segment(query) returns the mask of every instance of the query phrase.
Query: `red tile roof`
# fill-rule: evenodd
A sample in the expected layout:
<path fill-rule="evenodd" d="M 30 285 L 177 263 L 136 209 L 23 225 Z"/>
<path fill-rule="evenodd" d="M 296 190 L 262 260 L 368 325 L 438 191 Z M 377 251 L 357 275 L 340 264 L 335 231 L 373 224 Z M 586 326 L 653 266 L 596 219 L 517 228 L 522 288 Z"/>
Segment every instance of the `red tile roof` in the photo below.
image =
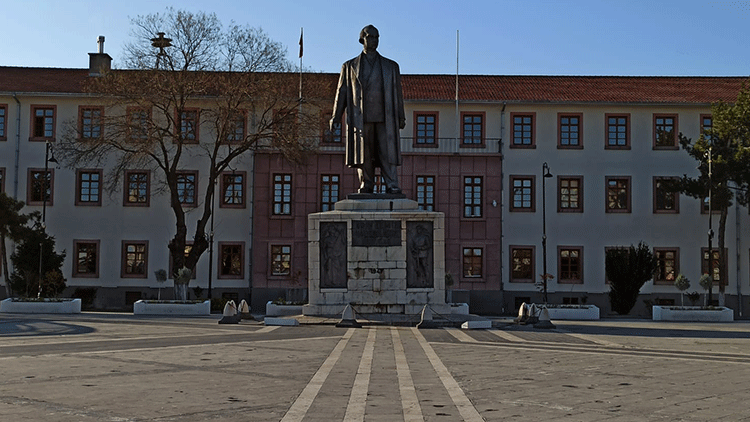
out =
<path fill-rule="evenodd" d="M 83 93 L 83 83 L 87 78 L 89 73 L 88 69 L 35 68 L 15 67 L 0 67 L 0 92 L 35 93 Z"/>
<path fill-rule="evenodd" d="M 459 97 L 460 101 L 527 103 L 644 103 L 648 104 L 669 103 L 695 103 L 706 104 L 718 101 L 734 101 L 742 83 L 748 81 L 748 77 L 629 77 L 607 76 L 514 76 L 492 75 L 459 75 Z M 88 69 L 0 67 L 0 93 L 82 93 L 84 83 L 88 76 Z M 455 75 L 403 75 L 402 80 L 405 99 L 420 101 L 455 101 Z M 314 74 L 327 79 L 335 86 L 338 74 Z"/>
<path fill-rule="evenodd" d="M 603 76 L 499 76 L 467 75 L 459 77 L 459 99 L 466 101 L 492 101 L 554 103 L 569 102 L 573 103 L 590 102 L 619 103 L 711 103 L 721 100 L 730 102 L 735 100 L 742 83 L 748 81 L 748 77 L 625 77 Z M 410 99 L 439 100 L 455 100 L 455 75 L 405 75 L 402 82 L 405 97 Z"/>

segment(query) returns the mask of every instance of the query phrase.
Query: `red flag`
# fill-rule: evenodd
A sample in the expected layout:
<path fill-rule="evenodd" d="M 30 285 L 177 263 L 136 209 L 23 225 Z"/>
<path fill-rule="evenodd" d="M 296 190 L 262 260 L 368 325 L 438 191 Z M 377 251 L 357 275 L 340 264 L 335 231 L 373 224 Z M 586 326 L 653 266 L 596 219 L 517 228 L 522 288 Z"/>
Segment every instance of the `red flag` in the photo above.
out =
<path fill-rule="evenodd" d="M 299 43 L 299 58 L 302 58 L 303 56 L 303 28 L 301 28 L 301 31 Z"/>

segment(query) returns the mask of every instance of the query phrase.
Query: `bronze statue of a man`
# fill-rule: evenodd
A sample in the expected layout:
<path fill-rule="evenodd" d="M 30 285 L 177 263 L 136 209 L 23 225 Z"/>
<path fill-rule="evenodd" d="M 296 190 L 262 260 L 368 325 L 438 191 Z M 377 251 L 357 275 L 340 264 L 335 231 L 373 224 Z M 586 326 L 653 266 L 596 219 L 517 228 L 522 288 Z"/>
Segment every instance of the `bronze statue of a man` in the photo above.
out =
<path fill-rule="evenodd" d="M 405 128 L 405 117 L 399 67 L 397 63 L 382 56 L 376 51 L 379 40 L 379 32 L 373 25 L 367 25 L 360 33 L 359 42 L 365 47 L 359 56 L 343 63 L 334 104 L 333 115 L 330 124 L 332 129 L 335 124 L 341 123 L 342 114 L 346 111 L 347 142 L 346 147 L 346 165 L 357 169 L 360 182 L 359 193 L 372 193 L 375 187 L 375 168 L 379 167 L 388 193 L 401 193 L 398 181 L 397 168 L 402 163 L 400 149 L 399 130 Z"/>

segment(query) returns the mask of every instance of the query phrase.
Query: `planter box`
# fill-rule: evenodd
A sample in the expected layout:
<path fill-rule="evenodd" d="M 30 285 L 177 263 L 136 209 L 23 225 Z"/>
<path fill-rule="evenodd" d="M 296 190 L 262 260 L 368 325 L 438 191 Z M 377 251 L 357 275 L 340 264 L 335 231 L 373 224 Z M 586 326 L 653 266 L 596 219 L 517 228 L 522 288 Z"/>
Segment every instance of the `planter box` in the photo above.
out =
<path fill-rule="evenodd" d="M 0 312 L 5 313 L 38 313 L 61 314 L 68 314 L 81 313 L 81 299 L 70 299 L 58 301 L 31 301 L 15 300 L 11 297 L 0 302 Z"/>
<path fill-rule="evenodd" d="M 724 307 L 718 308 L 706 309 L 701 307 L 687 306 L 653 306 L 652 311 L 652 319 L 655 321 L 673 321 L 696 322 L 732 322 L 734 313 L 732 309 Z"/>
<path fill-rule="evenodd" d="M 467 303 L 452 303 L 448 304 L 450 307 L 451 314 L 458 315 L 469 315 L 469 307 Z"/>
<path fill-rule="evenodd" d="M 139 300 L 133 304 L 133 313 L 137 315 L 211 315 L 211 310 L 210 301 L 206 301 L 195 303 L 186 303 L 178 301 L 149 301 Z"/>
<path fill-rule="evenodd" d="M 266 309 L 265 316 L 283 316 L 300 315 L 304 312 L 302 310 L 304 305 L 279 305 L 272 303 L 270 300 L 266 305 Z"/>
<path fill-rule="evenodd" d="M 551 320 L 600 320 L 600 309 L 594 305 L 582 305 L 566 307 L 556 307 L 548 305 L 547 309 Z"/>

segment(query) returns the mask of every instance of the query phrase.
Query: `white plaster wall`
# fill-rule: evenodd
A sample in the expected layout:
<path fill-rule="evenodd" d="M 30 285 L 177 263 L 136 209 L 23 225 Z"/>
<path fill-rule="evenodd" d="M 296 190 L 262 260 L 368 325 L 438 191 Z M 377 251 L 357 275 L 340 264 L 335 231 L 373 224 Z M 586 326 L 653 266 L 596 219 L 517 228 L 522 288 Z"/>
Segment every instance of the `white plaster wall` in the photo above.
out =
<path fill-rule="evenodd" d="M 149 207 L 123 207 L 122 181 L 116 193 L 103 193 L 101 206 L 75 206 L 76 171 L 60 165 L 49 164 L 54 169 L 54 205 L 47 205 L 46 219 L 47 231 L 55 237 L 57 251 L 67 251 L 63 272 L 69 286 L 116 287 L 172 287 L 171 279 L 163 284 L 157 283 L 153 271 L 169 268 L 167 243 L 175 233 L 175 218 L 166 193 L 157 193 L 159 173 L 151 172 L 151 199 Z M 221 208 L 216 202 L 213 278 L 212 287 L 217 288 L 243 288 L 248 286 L 252 223 L 251 216 L 250 191 L 252 184 L 252 161 L 249 156 L 234 162 L 236 171 L 247 171 L 246 195 L 247 207 L 243 209 Z M 79 105 L 95 105 L 97 100 L 73 96 L 35 96 L 19 94 L 18 98 L 21 102 L 19 170 L 18 177 L 18 199 L 26 202 L 27 168 L 44 168 L 45 142 L 29 142 L 31 104 L 57 104 L 56 121 L 56 138 L 61 138 L 65 121 L 77 119 Z M 13 97 L 0 96 L 0 104 L 7 104 L 7 142 L 0 142 L 0 168 L 5 168 L 5 192 L 13 197 L 14 159 L 15 161 L 17 107 Z M 148 278 L 120 278 L 122 240 L 149 240 Z M 72 278 L 73 240 L 100 240 L 100 276 L 96 278 Z M 242 280 L 218 279 L 218 242 L 225 241 L 245 241 L 245 276 Z M 192 147 L 184 166 L 184 170 L 199 170 L 198 207 L 187 209 L 188 241 L 193 237 L 196 222 L 203 212 L 203 198 L 208 181 L 207 160 L 198 154 L 202 151 L 197 147 Z M 208 287 L 208 251 L 206 251 L 197 266 L 196 280 L 191 281 L 190 287 L 198 285 L 204 288 Z M 200 137 L 210 137 L 209 125 L 203 124 L 200 130 Z M 26 206 L 23 212 L 41 211 L 43 206 Z M 0 273 L 0 284 L 6 281 Z M 14 246 L 8 241 L 8 250 Z"/>
<path fill-rule="evenodd" d="M 556 276 L 548 285 L 548 292 L 580 292 L 603 293 L 609 290 L 605 283 L 604 249 L 610 246 L 628 246 L 644 240 L 650 247 L 680 247 L 679 271 L 692 280 L 691 290 L 702 291 L 697 282 L 701 274 L 700 247 L 707 247 L 708 214 L 701 214 L 699 200 L 680 195 L 679 214 L 653 214 L 653 176 L 667 176 L 698 175 L 697 164 L 684 150 L 652 150 L 653 113 L 675 113 L 679 115 L 678 130 L 690 138 L 697 139 L 700 134 L 700 114 L 710 114 L 710 106 L 596 105 L 509 105 L 506 110 L 504 138 L 503 185 L 503 275 L 504 289 L 512 291 L 534 291 L 534 285 L 509 282 L 509 245 L 535 245 L 535 276 L 538 281 L 542 270 L 542 164 L 547 162 L 554 177 L 547 179 L 547 257 L 548 272 Z M 583 246 L 584 284 L 557 284 L 557 245 Z M 557 213 L 557 175 L 583 175 L 584 194 L 584 213 Z M 632 212 L 625 214 L 605 213 L 605 180 L 606 176 L 631 176 Z M 605 113 L 631 113 L 631 150 L 605 150 Z M 557 149 L 557 116 L 559 112 L 583 113 L 583 150 Z M 536 175 L 535 194 L 536 212 L 510 212 L 510 175 Z M 510 112 L 536 112 L 536 149 L 509 149 L 512 126 Z M 729 211 L 726 234 L 726 245 L 728 252 L 729 283 L 726 292 L 734 295 L 737 290 L 737 237 L 735 207 Z M 744 293 L 748 291 L 747 209 L 740 207 L 739 277 Z M 655 285 L 650 281 L 641 289 L 642 293 L 678 293 L 677 289 L 668 285 Z M 714 249 L 718 244 L 718 214 L 714 219 Z"/>

